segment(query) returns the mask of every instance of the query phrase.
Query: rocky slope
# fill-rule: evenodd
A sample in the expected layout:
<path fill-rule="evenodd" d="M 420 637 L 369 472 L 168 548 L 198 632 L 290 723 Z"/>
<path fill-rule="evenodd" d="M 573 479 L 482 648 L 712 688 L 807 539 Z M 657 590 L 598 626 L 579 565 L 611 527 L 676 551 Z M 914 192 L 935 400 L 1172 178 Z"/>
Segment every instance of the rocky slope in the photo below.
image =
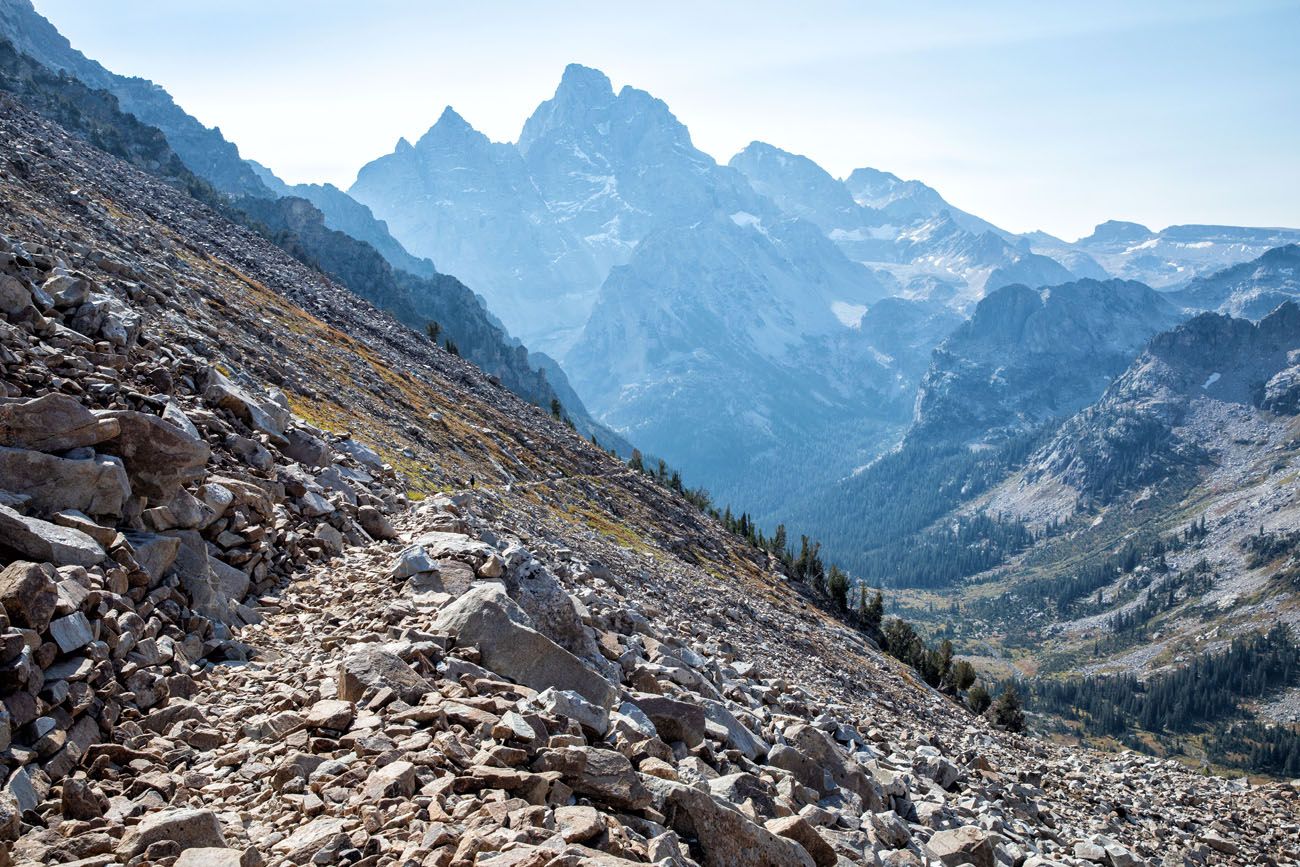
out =
<path fill-rule="evenodd" d="M 174 189 L 75 139 L 5 98 L 0 123 L 3 422 L 3 508 L 4 788 L 0 824 L 7 858 L 20 863 L 569 865 L 586 864 L 1134 864 L 1181 856 L 1199 863 L 1275 864 L 1298 858 L 1295 790 L 1194 776 L 1166 763 L 1130 755 L 1107 759 L 997 732 L 924 687 L 801 597 L 762 557 L 677 498 L 322 276 Z"/>

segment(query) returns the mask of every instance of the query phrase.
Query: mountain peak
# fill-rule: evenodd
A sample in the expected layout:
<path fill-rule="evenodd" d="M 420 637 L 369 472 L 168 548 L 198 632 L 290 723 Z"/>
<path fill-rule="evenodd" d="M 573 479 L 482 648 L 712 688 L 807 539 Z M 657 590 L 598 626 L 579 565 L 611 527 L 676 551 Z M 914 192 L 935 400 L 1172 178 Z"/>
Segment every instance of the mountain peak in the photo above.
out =
<path fill-rule="evenodd" d="M 614 93 L 610 79 L 600 70 L 575 63 L 570 63 L 565 68 L 556 93 L 557 98 L 564 94 L 606 97 L 612 97 Z"/>
<path fill-rule="evenodd" d="M 435 123 L 416 144 L 416 149 L 425 149 L 432 145 L 450 142 L 463 142 L 471 139 L 486 138 L 471 125 L 448 104 L 444 109 Z"/>
<path fill-rule="evenodd" d="M 1100 243 L 1124 243 L 1147 240 L 1154 235 L 1148 227 L 1135 222 L 1115 220 L 1108 220 L 1096 226 L 1092 235 L 1079 240 L 1079 244 Z"/>

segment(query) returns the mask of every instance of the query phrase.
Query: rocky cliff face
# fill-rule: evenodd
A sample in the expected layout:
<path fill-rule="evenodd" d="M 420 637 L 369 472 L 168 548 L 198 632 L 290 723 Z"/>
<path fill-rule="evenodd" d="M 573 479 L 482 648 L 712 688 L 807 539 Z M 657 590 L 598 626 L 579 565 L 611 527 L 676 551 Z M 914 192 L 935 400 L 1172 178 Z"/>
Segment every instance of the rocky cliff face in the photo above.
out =
<path fill-rule="evenodd" d="M 1134 282 L 1085 280 L 1038 290 L 1015 284 L 995 291 L 978 304 L 972 316 L 938 347 L 918 393 L 914 425 L 908 436 L 917 441 L 988 443 L 1072 414 L 1099 397 L 1114 376 L 1122 371 L 1151 336 L 1175 323 L 1181 317 L 1176 308 L 1150 288 Z"/>
<path fill-rule="evenodd" d="M 1182 326 L 1155 336 L 1141 356 L 1109 386 L 1100 401 L 1066 423 L 1054 440 L 1030 460 L 1029 479 L 1049 476 L 1084 496 L 1110 501 L 1146 486 L 1172 483 L 1180 478 L 1180 468 L 1211 462 L 1227 437 L 1227 430 L 1206 436 L 1211 416 L 1275 409 L 1288 414 L 1296 406 L 1297 352 L 1300 347 L 1300 306 L 1288 301 L 1256 324 L 1216 314 L 1201 314 Z"/>
<path fill-rule="evenodd" d="M 972 863 L 1135 862 L 1168 855 L 1245 864 L 1295 855 L 1295 791 L 1282 785 L 1240 786 L 1132 755 L 1111 759 L 1003 734 L 927 690 L 799 595 L 760 554 L 674 496 L 345 290 L 179 191 L 102 153 L 6 99 L 0 112 L 0 194 L 8 219 L 0 246 L 0 432 L 6 464 L 0 521 L 3 735 L 0 831 L 6 857 L 24 863 L 698 864 Z"/>

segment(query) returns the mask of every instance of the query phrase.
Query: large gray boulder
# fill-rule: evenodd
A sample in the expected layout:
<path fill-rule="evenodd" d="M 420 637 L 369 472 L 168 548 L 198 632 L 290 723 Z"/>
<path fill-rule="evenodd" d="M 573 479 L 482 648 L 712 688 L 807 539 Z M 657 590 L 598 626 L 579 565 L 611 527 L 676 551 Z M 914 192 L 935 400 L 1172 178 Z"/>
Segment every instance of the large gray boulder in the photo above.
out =
<path fill-rule="evenodd" d="M 507 594 L 503 586 L 492 581 L 474 587 L 444 609 L 433 625 L 433 631 L 451 634 L 462 644 L 475 644 L 479 648 L 483 665 L 496 673 L 538 690 L 554 687 L 561 690 L 572 690 L 591 702 L 607 710 L 613 706 L 617 693 L 610 681 L 586 666 L 575 656 L 533 628 L 528 616 Z"/>
<path fill-rule="evenodd" d="M 642 780 L 656 796 L 656 806 L 666 817 L 666 824 L 683 836 L 697 840 L 701 850 L 703 867 L 749 867 L 762 864 L 766 867 L 816 867 L 814 860 L 801 844 L 773 833 L 713 795 L 684 784 L 643 775 Z"/>
<path fill-rule="evenodd" d="M 7 506 L 0 505 L 0 549 L 7 549 L 31 560 L 48 562 L 58 566 L 72 565 L 93 566 L 106 557 L 103 548 L 90 536 L 76 529 L 60 526 L 35 518 L 22 515 Z"/>
<path fill-rule="evenodd" d="M 575 792 L 604 802 L 621 809 L 636 810 L 649 806 L 654 799 L 627 757 L 615 751 L 587 746 L 572 746 L 559 749 L 543 751 L 533 763 L 533 770 L 540 772 L 555 771 L 562 774 L 564 782 Z"/>
<path fill-rule="evenodd" d="M 123 836 L 117 850 L 119 857 L 130 859 L 141 855 L 153 843 L 165 841 L 177 844 L 182 851 L 191 848 L 225 848 L 226 842 L 218 818 L 211 810 L 182 808 L 163 810 L 146 816 Z"/>
<path fill-rule="evenodd" d="M 860 765 L 848 758 L 844 751 L 823 731 L 805 724 L 798 724 L 785 730 L 785 736 L 790 745 L 797 749 L 822 768 L 836 786 L 855 793 L 862 798 L 864 806 L 873 812 L 882 808 L 883 796 L 880 787 Z M 824 794 L 829 793 L 825 784 L 812 786 Z"/>
<path fill-rule="evenodd" d="M 132 495 L 127 474 L 120 460 L 113 457 L 96 457 L 80 460 L 65 459 L 33 450 L 0 447 L 0 485 L 5 490 L 28 497 L 28 508 L 44 517 L 66 509 L 73 509 L 94 516 L 120 516 L 125 501 Z"/>
<path fill-rule="evenodd" d="M 120 427 L 120 434 L 100 448 L 102 452 L 118 456 L 122 459 L 134 493 L 161 502 L 171 500 L 184 484 L 201 478 L 211 453 L 208 444 L 200 438 L 158 416 L 127 410 L 100 412 L 100 418 L 116 421 Z"/>
<path fill-rule="evenodd" d="M 94 445 L 118 435 L 118 424 L 112 419 L 100 418 L 73 398 L 65 394 L 51 393 L 34 399 L 0 404 L 0 446 L 28 449 L 47 452 L 60 452 L 76 448 Z"/>
<path fill-rule="evenodd" d="M 434 687 L 396 654 L 378 645 L 363 645 L 350 651 L 341 662 L 338 671 L 337 693 L 340 701 L 361 701 L 385 688 L 391 689 L 396 695 L 409 704 L 417 704 L 424 695 L 434 691 Z"/>

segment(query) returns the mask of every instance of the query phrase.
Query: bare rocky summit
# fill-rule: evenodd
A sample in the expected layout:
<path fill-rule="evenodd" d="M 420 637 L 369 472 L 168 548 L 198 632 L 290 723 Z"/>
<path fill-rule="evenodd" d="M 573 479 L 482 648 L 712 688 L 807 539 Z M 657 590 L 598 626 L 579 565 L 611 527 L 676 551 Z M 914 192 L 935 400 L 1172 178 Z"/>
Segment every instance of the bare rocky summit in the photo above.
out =
<path fill-rule="evenodd" d="M 1297 788 L 1193 775 L 1178 765 L 1134 754 L 1102 755 L 1002 733 L 926 686 L 815 605 L 766 558 L 676 496 L 303 265 L 176 190 L 69 136 L 10 100 L 0 98 L 0 697 L 0 834 L 3 863 L 214 865 L 825 865 L 1288 864 L 1300 858 Z"/>

